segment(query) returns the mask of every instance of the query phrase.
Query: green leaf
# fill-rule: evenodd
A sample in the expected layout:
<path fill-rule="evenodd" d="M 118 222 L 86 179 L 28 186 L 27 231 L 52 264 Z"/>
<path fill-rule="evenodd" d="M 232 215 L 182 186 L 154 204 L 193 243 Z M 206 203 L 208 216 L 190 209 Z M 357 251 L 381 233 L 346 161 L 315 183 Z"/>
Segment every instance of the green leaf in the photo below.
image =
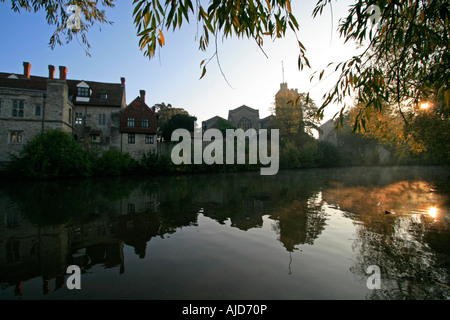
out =
<path fill-rule="evenodd" d="M 204 66 L 202 72 L 200 79 L 201 79 L 205 76 L 206 72 L 206 66 Z"/>

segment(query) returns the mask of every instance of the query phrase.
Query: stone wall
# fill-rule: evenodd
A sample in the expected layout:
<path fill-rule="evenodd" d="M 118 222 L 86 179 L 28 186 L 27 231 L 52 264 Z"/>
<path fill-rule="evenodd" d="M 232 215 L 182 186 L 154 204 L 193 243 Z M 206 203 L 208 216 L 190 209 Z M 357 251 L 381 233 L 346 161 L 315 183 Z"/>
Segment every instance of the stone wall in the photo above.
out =
<path fill-rule="evenodd" d="M 260 128 L 259 127 L 259 111 L 251 108 L 249 107 L 243 106 L 229 112 L 228 122 L 229 121 L 233 126 L 237 127 L 240 120 L 244 118 L 248 119 L 251 123 L 251 128 L 256 129 Z"/>
<path fill-rule="evenodd" d="M 151 151 L 157 153 L 157 142 L 156 135 L 153 136 L 153 143 L 147 144 L 145 141 L 146 134 L 134 134 L 135 139 L 133 144 L 128 142 L 128 133 L 121 133 L 121 150 L 124 152 L 128 152 L 131 156 L 133 158 L 137 160 L 141 159 L 143 154 Z"/>
<path fill-rule="evenodd" d="M 70 117 L 73 113 L 73 105 L 68 98 L 68 88 L 64 81 L 54 80 L 48 82 L 47 91 L 7 88 L 0 88 L 1 111 L 0 116 L 0 163 L 9 162 L 12 155 L 18 155 L 22 149 L 24 145 L 34 138 L 34 136 L 42 132 L 47 129 L 58 129 L 72 133 L 72 122 Z M 23 116 L 13 116 L 13 105 L 14 101 L 23 102 Z M 20 141 L 13 141 L 12 136 L 18 132 L 21 136 Z"/>
<path fill-rule="evenodd" d="M 77 105 L 75 108 L 75 113 L 81 113 L 83 118 L 83 124 L 75 124 L 75 128 L 74 132 L 77 136 L 78 141 L 82 143 L 88 143 L 96 145 L 102 149 L 107 150 L 111 148 L 120 148 L 120 135 L 119 131 L 120 119 L 120 107 L 100 106 L 87 106 Z M 105 124 L 99 122 L 100 114 L 105 114 Z M 94 140 L 93 135 L 97 132 L 101 132 Z"/>

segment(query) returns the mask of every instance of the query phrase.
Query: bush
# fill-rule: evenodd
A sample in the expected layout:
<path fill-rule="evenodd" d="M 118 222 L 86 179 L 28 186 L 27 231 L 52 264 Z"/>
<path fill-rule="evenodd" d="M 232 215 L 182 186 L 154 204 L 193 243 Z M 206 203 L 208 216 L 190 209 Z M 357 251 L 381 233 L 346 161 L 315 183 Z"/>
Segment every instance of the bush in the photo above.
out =
<path fill-rule="evenodd" d="M 159 172 L 169 172 L 175 170 L 174 166 L 169 156 L 165 155 L 159 155 L 152 151 L 151 151 L 141 157 L 140 166 L 144 171 L 146 171 L 154 173 Z"/>
<path fill-rule="evenodd" d="M 318 158 L 320 158 L 318 145 L 316 141 L 309 141 L 311 142 L 306 142 L 301 149 L 300 156 L 300 162 L 302 167 L 313 167 L 318 166 Z"/>
<path fill-rule="evenodd" d="M 294 142 L 293 142 L 289 140 L 281 147 L 280 154 L 280 167 L 284 169 L 288 169 L 299 168 L 300 166 L 300 153 L 297 147 Z"/>
<path fill-rule="evenodd" d="M 130 172 L 137 168 L 138 164 L 129 154 L 117 149 L 110 149 L 110 150 L 103 152 L 99 159 L 97 161 L 95 167 L 95 171 L 96 175 L 119 175 L 125 173 Z"/>
<path fill-rule="evenodd" d="M 7 171 L 16 175 L 20 175 L 28 178 L 41 179 L 69 177 L 88 177 L 92 175 L 92 163 L 87 155 L 70 134 L 56 129 L 51 129 L 37 135 L 29 142 L 24 147 L 18 157 L 13 157 Z"/>
<path fill-rule="evenodd" d="M 321 167 L 329 167 L 340 166 L 341 164 L 341 154 L 336 146 L 331 143 L 327 141 L 319 141 L 318 144 L 319 151 L 318 164 Z"/>

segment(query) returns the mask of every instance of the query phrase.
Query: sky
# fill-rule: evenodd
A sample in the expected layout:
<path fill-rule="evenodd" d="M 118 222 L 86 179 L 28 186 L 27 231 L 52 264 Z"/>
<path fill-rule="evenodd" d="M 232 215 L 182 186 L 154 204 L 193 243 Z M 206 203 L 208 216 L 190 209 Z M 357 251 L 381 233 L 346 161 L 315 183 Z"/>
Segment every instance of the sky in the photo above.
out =
<path fill-rule="evenodd" d="M 293 32 L 288 32 L 285 38 L 274 40 L 266 39 L 262 51 L 253 40 L 232 38 L 218 41 L 219 60 L 225 79 L 215 59 L 208 64 L 206 75 L 201 79 L 200 61 L 212 57 L 214 47 L 206 52 L 198 50 L 198 43 L 195 38 L 197 26 L 195 22 L 164 34 L 165 45 L 152 60 L 145 56 L 139 47 L 132 15 L 133 7 L 131 1 L 118 0 L 114 9 L 107 9 L 107 18 L 115 23 L 111 25 L 95 25 L 88 33 L 91 57 L 87 56 L 81 41 L 74 40 L 70 43 L 51 49 L 48 44 L 55 27 L 47 24 L 44 12 L 32 13 L 25 12 L 15 13 L 10 8 L 10 1 L 0 2 L 0 72 L 22 73 L 24 61 L 31 63 L 31 75 L 48 77 L 48 65 L 54 65 L 58 71 L 58 66 L 66 66 L 68 70 L 67 79 L 120 83 L 121 76 L 126 78 L 126 99 L 128 104 L 139 95 L 139 90 L 146 90 L 146 102 L 150 107 L 161 102 L 183 108 L 196 117 L 199 123 L 217 115 L 226 119 L 229 111 L 243 105 L 259 110 L 260 119 L 270 115 L 276 93 L 284 79 L 288 86 L 301 92 L 309 92 L 316 105 L 321 106 L 324 94 L 331 90 L 338 76 L 332 68 L 325 72 L 324 79 L 310 81 L 311 74 L 324 68 L 331 62 L 338 62 L 349 58 L 355 54 L 354 44 L 344 44 L 336 31 L 340 18 L 346 16 L 350 0 L 340 0 L 333 3 L 333 14 L 328 6 L 322 15 L 313 19 L 312 14 L 316 1 L 308 0 L 292 0 L 292 10 L 300 26 L 298 36 L 306 48 L 311 69 L 298 70 L 298 44 Z M 325 109 L 323 123 L 331 118 L 342 106 L 331 105 Z"/>

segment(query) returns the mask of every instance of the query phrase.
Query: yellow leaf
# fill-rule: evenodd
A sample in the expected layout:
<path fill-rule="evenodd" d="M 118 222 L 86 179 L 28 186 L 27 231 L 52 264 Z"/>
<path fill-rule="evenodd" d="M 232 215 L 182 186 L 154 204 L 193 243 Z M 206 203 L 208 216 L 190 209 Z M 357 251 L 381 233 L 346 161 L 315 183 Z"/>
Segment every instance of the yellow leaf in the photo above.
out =
<path fill-rule="evenodd" d="M 287 0 L 287 8 L 290 13 L 292 13 L 291 9 L 291 5 L 289 0 Z"/>
<path fill-rule="evenodd" d="M 163 34 L 161 30 L 159 30 L 159 37 L 161 41 L 160 43 L 162 47 L 163 46 L 165 45 L 165 42 Z"/>

